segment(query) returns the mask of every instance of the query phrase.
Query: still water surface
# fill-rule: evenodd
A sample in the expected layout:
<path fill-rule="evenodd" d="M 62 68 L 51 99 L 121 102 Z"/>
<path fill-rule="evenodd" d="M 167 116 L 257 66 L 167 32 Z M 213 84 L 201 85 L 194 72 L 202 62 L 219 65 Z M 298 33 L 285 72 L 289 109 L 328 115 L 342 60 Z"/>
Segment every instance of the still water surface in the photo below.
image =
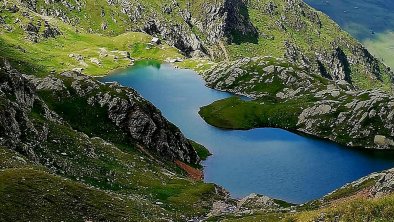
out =
<path fill-rule="evenodd" d="M 141 64 L 127 70 L 102 78 L 103 82 L 116 81 L 125 86 L 131 87 L 138 91 L 143 97 L 150 101 L 160 109 L 165 117 L 178 126 L 186 136 L 206 146 L 214 154 L 202 164 L 205 166 L 205 181 L 219 184 L 231 192 L 232 196 L 237 198 L 245 196 L 253 192 L 296 203 L 300 203 L 318 198 L 348 182 L 352 181 L 373 172 L 389 168 L 394 166 L 394 159 L 393 155 L 378 153 L 369 153 L 348 149 L 332 143 L 298 135 L 280 129 L 266 128 L 244 131 L 219 129 L 206 124 L 198 114 L 199 108 L 214 101 L 231 96 L 227 93 L 217 91 L 206 87 L 201 77 L 191 70 L 174 69 L 169 65 Z"/>

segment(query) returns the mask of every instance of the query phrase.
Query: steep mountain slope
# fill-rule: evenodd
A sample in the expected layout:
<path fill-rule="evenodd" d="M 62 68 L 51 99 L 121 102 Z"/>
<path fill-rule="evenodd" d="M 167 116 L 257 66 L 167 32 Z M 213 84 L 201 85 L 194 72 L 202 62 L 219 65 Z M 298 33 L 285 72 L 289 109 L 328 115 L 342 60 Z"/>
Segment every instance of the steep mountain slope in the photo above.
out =
<path fill-rule="evenodd" d="M 174 162 L 196 166 L 200 159 L 191 144 L 176 127 L 167 121 L 156 108 L 132 90 L 115 84 L 107 85 L 74 72 L 68 72 L 43 78 L 21 74 L 7 62 L 0 66 L 0 144 L 1 148 L 0 195 L 1 220 L 21 220 L 28 219 L 32 221 L 52 220 L 62 215 L 71 220 L 96 219 L 130 220 L 134 221 L 189 218 L 204 214 L 209 210 L 215 198 L 221 198 L 214 185 L 188 179 L 186 173 Z M 36 201 L 23 202 L 26 196 Z M 61 203 L 68 203 L 66 208 Z"/>
<path fill-rule="evenodd" d="M 358 87 L 369 88 L 385 85 L 388 90 L 391 86 L 393 76 L 389 69 L 376 59 L 362 46 L 324 14 L 316 11 L 300 0 L 271 0 L 261 1 L 253 0 L 248 3 L 249 14 L 252 22 L 259 31 L 260 37 L 257 46 L 252 44 L 229 45 L 230 54 L 237 58 L 261 56 L 271 56 L 283 58 L 302 67 L 306 68 L 312 73 L 319 74 L 327 78 L 335 80 L 344 80 Z"/>
<path fill-rule="evenodd" d="M 281 0 L 247 1 L 237 0 L 205 1 L 142 1 L 138 0 L 122 1 L 87 0 L 77 1 L 12 0 L 6 2 L 3 10 L 5 27 L 11 27 L 10 12 L 27 9 L 29 15 L 33 13 L 42 16 L 46 20 L 52 16 L 72 26 L 74 32 L 102 34 L 108 36 L 115 36 L 130 31 L 144 32 L 162 38 L 169 44 L 181 50 L 185 55 L 197 57 L 202 56 L 207 56 L 217 61 L 224 59 L 232 60 L 245 57 L 266 56 L 282 57 L 307 69 L 313 73 L 317 73 L 330 79 L 343 80 L 365 89 L 381 87 L 387 91 L 391 89 L 393 75 L 390 70 L 368 52 L 364 47 L 343 31 L 325 15 L 314 10 L 300 0 Z M 46 36 L 53 36 L 59 34 L 56 30 L 50 29 L 45 25 L 37 26 L 35 21 L 21 26 L 29 35 L 36 30 L 44 30 Z M 32 19 L 23 12 L 24 18 L 19 21 Z M 12 28 L 8 28 L 5 33 L 13 33 Z M 31 40 L 36 41 L 35 36 Z"/>

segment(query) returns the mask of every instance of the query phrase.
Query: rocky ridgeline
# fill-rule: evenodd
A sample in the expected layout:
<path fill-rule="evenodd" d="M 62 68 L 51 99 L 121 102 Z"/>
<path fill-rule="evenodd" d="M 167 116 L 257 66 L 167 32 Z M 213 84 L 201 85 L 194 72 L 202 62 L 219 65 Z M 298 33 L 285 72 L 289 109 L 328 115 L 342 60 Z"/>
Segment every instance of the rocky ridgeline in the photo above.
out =
<path fill-rule="evenodd" d="M 228 91 L 239 95 L 243 95 L 252 98 L 261 98 L 266 96 L 270 96 L 273 92 L 283 99 L 289 97 L 302 96 L 306 91 L 311 90 L 317 86 L 314 86 L 316 79 L 312 76 L 308 75 L 305 71 L 298 68 L 290 64 L 284 60 L 271 57 L 264 57 L 262 58 L 256 57 L 254 58 L 246 58 L 228 63 L 223 63 L 215 66 L 210 70 L 206 71 L 203 75 L 208 86 L 223 91 Z M 276 86 L 283 88 L 283 92 L 279 92 Z M 293 87 L 285 89 L 284 85 L 288 85 Z M 257 92 L 256 88 L 260 88 Z M 262 85 L 266 87 L 259 87 Z"/>
<path fill-rule="evenodd" d="M 47 123 L 41 125 L 41 121 L 60 124 L 59 128 L 73 126 L 78 123 L 66 121 L 70 118 L 64 110 L 71 109 L 64 106 L 69 101 L 76 102 L 80 105 L 86 105 L 82 110 L 82 114 L 92 110 L 104 109 L 104 116 L 97 116 L 97 121 L 103 121 L 98 118 L 110 119 L 109 127 L 114 127 L 127 135 L 130 145 L 136 144 L 155 156 L 169 160 L 180 160 L 184 162 L 195 164 L 199 162 L 199 158 L 189 142 L 175 126 L 167 121 L 155 107 L 141 97 L 133 90 L 114 84 L 108 86 L 92 78 L 81 75 L 75 72 L 67 72 L 57 76 L 50 76 L 43 78 L 34 77 L 29 75 L 22 75 L 7 64 L 1 67 L 1 94 L 0 145 L 14 149 L 28 156 L 35 161 L 40 161 L 35 152 L 47 144 L 50 132 Z M 59 104 L 64 105 L 58 112 L 51 109 Z M 41 120 L 37 122 L 37 114 Z M 85 119 L 80 119 L 81 125 Z"/>
<path fill-rule="evenodd" d="M 379 149 L 389 149 L 394 148 L 394 97 L 380 90 L 357 90 L 350 84 L 343 80 L 332 81 L 317 75 L 310 74 L 304 69 L 296 67 L 281 59 L 267 57 L 263 58 L 247 58 L 233 62 L 220 64 L 205 73 L 204 77 L 209 87 L 250 97 L 259 102 L 263 107 L 265 102 L 283 103 L 297 108 L 297 112 L 293 114 L 299 120 L 291 126 L 276 126 L 298 131 L 324 138 L 349 146 Z"/>
<path fill-rule="evenodd" d="M 322 41 L 315 44 L 311 38 L 309 41 L 310 49 L 306 49 L 305 46 L 302 46 L 293 39 L 289 38 L 284 43 L 285 52 L 284 57 L 289 61 L 299 66 L 306 68 L 311 72 L 320 74 L 328 78 L 335 80 L 345 80 L 352 84 L 352 76 L 359 75 L 365 75 L 380 81 L 382 80 L 382 76 L 387 74 L 393 76 L 390 70 L 367 51 L 366 48 L 356 41 L 343 33 L 339 27 L 331 21 L 324 22 L 321 20 L 328 20 L 325 15 L 316 11 L 300 0 L 288 0 L 276 5 L 273 1 L 269 1 L 268 6 L 263 7 L 258 2 L 254 2 L 251 7 L 261 10 L 265 10 L 265 14 L 270 14 L 273 20 L 276 20 L 277 27 L 284 33 L 291 33 L 293 29 L 298 32 L 309 32 L 313 31 L 317 36 L 317 41 Z M 332 26 L 331 34 L 338 33 L 338 35 L 330 37 L 333 40 L 324 40 L 323 29 Z M 356 66 L 363 66 L 361 70 L 357 70 Z"/>
<path fill-rule="evenodd" d="M 61 1 L 40 1 L 22 0 L 22 4 L 29 9 L 37 13 L 47 16 L 57 17 L 64 22 L 84 28 L 88 28 L 88 32 L 106 32 L 109 23 L 119 23 L 126 26 L 125 31 L 142 31 L 155 36 L 160 36 L 166 40 L 169 44 L 174 46 L 181 50 L 188 55 L 203 56 L 209 54 L 207 46 L 226 39 L 230 42 L 233 42 L 232 34 L 237 33 L 242 36 L 252 36 L 257 39 L 258 34 L 256 29 L 249 20 L 248 15 L 244 13 L 247 7 L 245 1 L 235 0 L 224 0 L 213 2 L 193 2 L 182 3 L 175 1 L 157 1 L 157 2 L 113 0 L 95 2 L 102 6 L 100 14 L 96 20 L 91 22 L 91 27 L 83 27 L 82 23 L 84 19 L 90 19 L 90 11 L 87 1 L 77 1 L 79 2 L 65 0 Z M 193 28 L 206 35 L 206 40 L 201 35 L 194 33 Z"/>
<path fill-rule="evenodd" d="M 394 114 L 394 98 L 391 96 L 379 90 L 346 92 L 343 96 L 337 94 L 342 92 L 335 89 L 330 84 L 323 94 L 319 93 L 315 97 L 318 101 L 304 109 L 298 118 L 297 129 L 308 134 L 314 135 L 336 141 L 351 147 L 358 147 L 378 149 L 390 149 L 394 148 L 394 126 L 393 122 Z"/>
<path fill-rule="evenodd" d="M 364 81 L 376 83 L 378 87 L 391 84 L 393 73 L 383 64 L 374 57 L 360 44 L 343 31 L 325 15 L 316 11 L 300 0 L 291 0 L 273 1 L 269 0 L 257 1 L 231 0 L 209 1 L 179 1 L 173 0 L 159 1 L 155 0 L 149 1 L 134 0 L 130 1 L 121 0 L 95 1 L 93 9 L 91 0 L 77 1 L 61 0 L 63 1 L 23 0 L 21 7 L 28 15 L 30 11 L 49 17 L 55 17 L 66 23 L 73 25 L 77 31 L 84 30 L 85 32 L 115 35 L 130 31 L 141 31 L 160 38 L 166 42 L 182 51 L 185 55 L 195 57 L 210 57 L 215 60 L 232 59 L 255 56 L 266 56 L 271 54 L 261 50 L 262 44 L 274 44 L 276 49 L 282 52 L 279 56 L 296 65 L 334 80 L 344 80 L 358 86 L 365 86 Z M 32 21 L 24 28 L 32 41 L 38 41 L 40 36 L 52 37 L 61 34 L 59 30 L 52 25 L 41 25 L 35 21 Z M 9 11 L 13 11 L 14 5 L 10 1 L 4 8 Z M 254 44 L 256 50 L 252 51 L 247 48 Z M 308 37 L 299 33 L 311 33 Z"/>

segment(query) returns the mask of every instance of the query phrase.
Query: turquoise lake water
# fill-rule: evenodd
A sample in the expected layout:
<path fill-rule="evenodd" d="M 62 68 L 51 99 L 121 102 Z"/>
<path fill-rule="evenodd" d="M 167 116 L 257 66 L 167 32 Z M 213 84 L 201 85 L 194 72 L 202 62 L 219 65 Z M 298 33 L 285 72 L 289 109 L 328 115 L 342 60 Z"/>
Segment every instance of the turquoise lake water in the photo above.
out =
<path fill-rule="evenodd" d="M 279 129 L 265 128 L 244 131 L 219 129 L 206 124 L 198 114 L 199 108 L 216 100 L 225 98 L 230 96 L 230 94 L 207 88 L 199 75 L 189 70 L 174 69 L 169 65 L 159 65 L 139 65 L 119 73 L 102 78 L 102 82 L 117 81 L 122 85 L 131 87 L 138 91 L 143 97 L 150 101 L 160 109 L 165 117 L 178 126 L 186 136 L 206 146 L 214 154 L 202 164 L 205 166 L 205 181 L 217 183 L 230 191 L 233 197 L 239 198 L 254 192 L 295 203 L 301 203 L 320 197 L 345 184 L 373 172 L 394 167 L 394 153 L 362 152 L 358 150 L 345 148 L 330 142 L 302 136 Z"/>

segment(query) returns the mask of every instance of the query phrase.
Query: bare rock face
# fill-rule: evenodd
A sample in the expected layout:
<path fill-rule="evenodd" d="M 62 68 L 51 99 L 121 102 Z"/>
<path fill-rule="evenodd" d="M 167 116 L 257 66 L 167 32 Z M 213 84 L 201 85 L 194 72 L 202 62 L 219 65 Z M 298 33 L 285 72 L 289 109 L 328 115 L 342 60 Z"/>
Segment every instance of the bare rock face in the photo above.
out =
<path fill-rule="evenodd" d="M 56 27 L 52 27 L 46 20 L 44 23 L 45 29 L 42 34 L 43 37 L 46 38 L 55 38 L 55 37 L 60 35 L 62 34 Z"/>
<path fill-rule="evenodd" d="M 379 179 L 376 183 L 370 190 L 370 196 L 375 197 L 381 197 L 394 192 L 394 169 L 391 169 L 382 173 Z"/>
<path fill-rule="evenodd" d="M 271 198 L 266 196 L 258 195 L 254 193 L 253 193 L 242 199 L 238 202 L 238 208 L 258 209 L 275 209 L 281 207 Z"/>
<path fill-rule="evenodd" d="M 176 126 L 168 122 L 154 106 L 140 97 L 135 91 L 127 90 L 123 88 L 127 93 L 127 99 L 121 99 L 108 93 L 100 93 L 91 96 L 87 99 L 91 105 L 98 105 L 102 107 L 106 107 L 108 111 L 108 118 L 119 127 L 126 131 L 132 139 L 142 146 L 147 148 L 160 156 L 166 157 L 172 160 L 178 159 L 185 162 L 192 163 L 197 163 L 199 160 L 194 150 L 188 141 L 179 130 Z M 113 90 L 120 90 L 119 85 L 110 85 Z"/>
<path fill-rule="evenodd" d="M 0 99 L 1 103 L 0 110 L 0 145 L 16 150 L 30 157 L 32 160 L 37 161 L 37 156 L 35 155 L 34 148 L 47 139 L 48 130 L 45 124 L 37 127 L 31 120 L 29 115 L 33 108 L 40 109 L 43 115 L 49 120 L 54 121 L 61 122 L 61 119 L 47 107 L 45 103 L 35 94 L 35 87 L 25 78 L 21 74 L 14 70 L 12 68 L 8 62 L 7 62 L 1 66 L 0 73 Z"/>
<path fill-rule="evenodd" d="M 138 95 L 135 91 L 115 84 L 108 86 L 92 78 L 73 72 L 66 72 L 59 76 L 50 76 L 42 78 L 20 74 L 7 63 L 1 67 L 0 90 L 0 145 L 14 149 L 29 156 L 34 160 L 39 161 L 35 150 L 42 146 L 48 138 L 48 124 L 54 123 L 69 127 L 74 124 L 63 119 L 68 119 L 62 111 L 58 114 L 47 106 L 46 101 L 51 101 L 51 107 L 56 107 L 56 103 L 62 103 L 76 99 L 87 106 L 84 110 L 95 109 L 105 109 L 106 117 L 97 117 L 107 119 L 108 123 L 126 134 L 130 143 L 138 146 L 157 157 L 170 161 L 177 160 L 194 164 L 199 163 L 199 158 L 190 143 L 183 135 L 178 128 L 163 117 L 158 109 Z M 45 121 L 37 121 L 32 114 L 41 116 Z M 40 96 L 43 92 L 45 96 L 44 100 Z M 84 118 L 79 121 L 84 123 Z"/>
<path fill-rule="evenodd" d="M 171 10 L 167 9 L 166 13 L 170 14 L 175 13 L 174 9 L 178 10 L 185 23 L 168 24 L 168 22 L 162 21 L 157 17 L 146 22 L 142 30 L 152 35 L 160 35 L 172 45 L 189 55 L 197 51 L 208 55 L 207 46 L 211 44 L 216 44 L 223 40 L 230 43 L 234 42 L 239 43 L 240 39 L 251 39 L 257 43 L 258 32 L 251 22 L 248 16 L 246 2 L 241 0 L 225 0 L 214 3 L 212 2 L 205 2 L 200 5 L 194 5 L 194 3 L 188 3 L 187 9 L 181 9 L 178 3 L 174 3 L 171 7 Z M 207 40 L 201 39 L 190 30 L 194 27 L 207 36 Z M 191 7 L 202 7 L 198 15 L 191 12 Z"/>
<path fill-rule="evenodd" d="M 203 45 L 201 40 L 193 33 L 192 33 L 187 25 L 182 24 L 170 24 L 160 21 L 160 19 L 153 19 L 155 20 L 150 20 L 146 23 L 142 29 L 142 31 L 154 36 L 161 35 L 165 39 L 166 39 L 169 44 L 179 49 L 183 52 L 188 55 L 195 51 L 207 52 Z"/>
<path fill-rule="evenodd" d="M 379 146 L 386 147 L 394 146 L 394 142 L 393 140 L 388 138 L 385 136 L 379 135 L 375 135 L 374 139 L 374 143 Z"/>
<path fill-rule="evenodd" d="M 202 21 L 195 21 L 196 25 L 202 30 L 206 29 L 207 34 L 210 36 L 208 40 L 215 43 L 223 38 L 227 38 L 228 43 L 236 42 L 234 43 L 239 43 L 240 40 L 236 38 L 248 38 L 257 41 L 258 36 L 258 32 L 250 20 L 248 13 L 247 1 L 241 0 L 225 0 L 216 5 L 205 4 L 202 9 Z"/>
<path fill-rule="evenodd" d="M 36 43 L 40 41 L 40 39 L 45 38 L 45 39 L 50 38 L 54 38 L 62 34 L 57 27 L 54 27 L 50 25 L 48 21 L 43 21 L 44 23 L 44 28 L 41 32 L 42 21 L 40 20 L 36 23 L 38 24 L 33 24 L 32 22 L 28 23 L 24 28 L 25 31 L 27 35 L 27 39 L 28 39 L 33 42 Z"/>

